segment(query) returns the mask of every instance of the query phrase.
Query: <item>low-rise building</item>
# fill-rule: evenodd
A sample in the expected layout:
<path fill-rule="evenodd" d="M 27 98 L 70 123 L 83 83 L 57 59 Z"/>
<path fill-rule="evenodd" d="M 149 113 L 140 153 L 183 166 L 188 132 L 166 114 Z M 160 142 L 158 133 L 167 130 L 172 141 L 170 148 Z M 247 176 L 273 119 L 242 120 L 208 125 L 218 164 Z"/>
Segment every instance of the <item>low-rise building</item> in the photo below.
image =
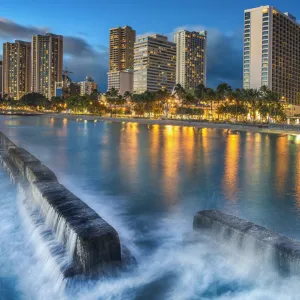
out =
<path fill-rule="evenodd" d="M 80 84 L 80 95 L 82 96 L 86 95 L 90 95 L 92 94 L 95 89 L 96 91 L 98 86 L 97 83 L 91 78 L 93 77 L 87 76 L 85 80 L 85 81 L 78 82 L 79 86 Z"/>
<path fill-rule="evenodd" d="M 119 91 L 119 94 L 124 95 L 125 92 L 133 92 L 133 71 L 132 70 L 128 70 L 124 71 L 108 72 L 108 90 L 110 90 L 113 88 Z"/>

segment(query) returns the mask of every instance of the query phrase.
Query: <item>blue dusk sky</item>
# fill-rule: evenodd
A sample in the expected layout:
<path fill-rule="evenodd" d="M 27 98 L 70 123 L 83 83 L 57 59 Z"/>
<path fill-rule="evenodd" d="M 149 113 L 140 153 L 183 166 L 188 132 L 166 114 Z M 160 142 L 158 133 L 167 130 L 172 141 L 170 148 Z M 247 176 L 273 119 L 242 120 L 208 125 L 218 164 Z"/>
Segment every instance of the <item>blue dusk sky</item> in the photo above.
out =
<path fill-rule="evenodd" d="M 243 10 L 263 5 L 272 5 L 283 12 L 288 11 L 300 21 L 300 2 L 296 0 L 274 0 L 270 3 L 257 0 L 233 0 L 229 1 L 219 0 L 204 1 L 200 0 L 153 0 L 149 1 L 137 0 L 90 0 L 86 1 L 80 0 L 71 1 L 45 0 L 12 0 L 8 1 L 2 1 L 0 13 L 0 43 L 17 39 L 30 40 L 33 34 L 48 32 L 64 35 L 64 66 L 75 73 L 71 76 L 74 81 L 81 80 L 88 75 L 93 77 L 99 84 L 100 90 L 105 91 L 107 84 L 108 54 L 109 28 L 128 25 L 134 28 L 138 35 L 149 33 L 157 33 L 166 35 L 173 40 L 173 32 L 180 28 L 191 30 L 208 30 L 208 59 L 207 74 L 208 86 L 215 87 L 218 83 L 226 81 L 234 87 L 242 87 L 242 54 L 243 32 Z M 2 50 L 1 46 L 0 55 L 1 60 Z"/>

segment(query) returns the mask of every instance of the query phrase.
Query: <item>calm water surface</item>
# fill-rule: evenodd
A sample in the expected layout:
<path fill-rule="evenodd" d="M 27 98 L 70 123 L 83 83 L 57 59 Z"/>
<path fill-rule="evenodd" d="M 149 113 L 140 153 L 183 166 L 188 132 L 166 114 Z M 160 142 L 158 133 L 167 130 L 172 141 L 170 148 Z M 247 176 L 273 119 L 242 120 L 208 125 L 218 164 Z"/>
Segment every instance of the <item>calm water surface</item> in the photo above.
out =
<path fill-rule="evenodd" d="M 218 209 L 245 218 L 296 239 L 300 240 L 300 140 L 294 136 L 230 131 L 213 129 L 195 129 L 191 127 L 144 125 L 133 123 L 82 123 L 45 117 L 0 117 L 0 129 L 19 146 L 27 149 L 57 174 L 60 181 L 86 202 L 117 229 L 123 242 L 132 250 L 139 263 L 138 269 L 117 279 L 107 279 L 92 285 L 84 285 L 70 298 L 85 299 L 298 299 L 294 294 L 300 292 L 297 281 L 280 279 L 273 275 L 266 275 L 264 270 L 253 269 L 247 258 L 236 259 L 218 251 L 199 238 L 195 238 L 192 231 L 192 220 L 197 211 L 203 209 Z M 56 294 L 51 287 L 51 279 L 38 274 L 44 262 L 36 258 L 35 249 L 30 240 L 30 233 L 23 224 L 16 192 L 1 169 L 1 188 L 4 192 L 0 201 L 0 294 L 10 295 L 11 299 L 48 299 L 68 297 L 70 295 Z"/>

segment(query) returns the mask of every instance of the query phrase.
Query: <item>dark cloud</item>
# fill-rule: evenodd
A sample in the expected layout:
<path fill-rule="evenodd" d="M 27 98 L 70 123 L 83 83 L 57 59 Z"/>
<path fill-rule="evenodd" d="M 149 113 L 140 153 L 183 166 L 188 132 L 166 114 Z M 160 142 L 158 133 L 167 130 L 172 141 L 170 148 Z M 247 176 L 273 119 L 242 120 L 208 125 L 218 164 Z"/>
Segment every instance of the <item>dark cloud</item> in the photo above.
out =
<path fill-rule="evenodd" d="M 83 39 L 78 37 L 64 36 L 64 53 L 69 54 L 67 55 L 82 56 L 88 56 L 93 57 L 97 55 L 97 53 L 90 44 L 89 44 Z"/>
<path fill-rule="evenodd" d="M 207 60 L 207 85 L 214 87 L 220 83 L 225 82 L 229 83 L 232 87 L 237 88 L 241 88 L 242 86 L 243 54 L 242 49 L 242 34 L 236 33 L 227 35 L 223 33 L 216 31 L 208 31 Z"/>
<path fill-rule="evenodd" d="M 0 18 L 0 38 L 5 39 L 10 39 L 8 40 L 15 39 L 21 39 L 19 38 L 27 39 L 31 39 L 32 35 L 38 34 L 42 34 L 48 31 L 48 28 L 32 27 L 30 26 L 26 27 L 9 20 L 8 19 Z"/>
<path fill-rule="evenodd" d="M 64 36 L 64 66 L 68 67 L 69 70 L 74 72 L 73 76 L 71 76 L 74 81 L 81 81 L 87 76 L 91 76 L 99 83 L 99 87 L 102 91 L 106 90 L 107 80 L 108 58 L 108 51 L 107 47 L 100 45 L 94 47 L 91 45 L 84 39 L 80 37 L 68 36 Z M 18 39 L 31 40 L 33 35 L 38 34 L 43 34 L 52 31 L 48 28 L 44 28 L 28 26 L 24 26 L 3 18 L 0 18 L 0 40 L 7 41 L 11 41 Z"/>

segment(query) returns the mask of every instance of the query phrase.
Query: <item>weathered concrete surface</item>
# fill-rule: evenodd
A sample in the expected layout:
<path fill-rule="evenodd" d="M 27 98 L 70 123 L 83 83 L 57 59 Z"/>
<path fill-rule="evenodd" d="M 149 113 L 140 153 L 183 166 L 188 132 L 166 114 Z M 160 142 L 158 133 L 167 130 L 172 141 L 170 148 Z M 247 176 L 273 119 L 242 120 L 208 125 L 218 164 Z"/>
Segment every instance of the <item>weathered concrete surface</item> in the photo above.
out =
<path fill-rule="evenodd" d="M 300 243 L 292 239 L 290 239 L 277 233 L 248 221 L 214 210 L 207 210 L 205 211 L 200 211 L 195 215 L 193 224 L 194 230 L 208 229 L 212 233 L 216 235 L 221 233 L 223 240 L 228 242 L 233 239 L 236 243 L 236 246 L 240 247 L 243 245 L 245 250 L 247 243 L 255 246 L 254 249 L 256 249 L 258 254 L 267 251 L 272 254 L 272 263 L 285 274 L 295 274 L 300 275 Z"/>
<path fill-rule="evenodd" d="M 58 182 L 55 174 L 35 157 L 22 148 L 19 148 L 14 144 L 4 135 L 0 132 L 0 161 L 5 168 L 9 171 L 11 177 L 14 177 L 14 182 L 22 182 L 22 187 L 28 187 L 26 194 L 32 199 L 45 217 L 45 222 L 51 227 L 57 238 L 65 247 L 72 257 L 75 267 L 71 267 L 64 275 L 67 277 L 77 274 L 93 275 L 103 272 L 105 267 L 112 265 L 122 267 L 124 262 L 135 261 L 133 257 L 130 258 L 130 250 L 123 251 L 126 255 L 126 259 L 122 257 L 119 236 L 115 229 L 105 221 L 92 209 Z"/>
<path fill-rule="evenodd" d="M 27 166 L 37 164 L 35 165 L 39 165 L 41 164 L 39 160 L 35 157 L 25 150 L 21 148 L 12 148 L 8 150 L 8 155 L 11 160 L 18 168 L 23 175 L 24 176 L 25 176 L 26 168 Z"/>
<path fill-rule="evenodd" d="M 54 212 L 54 217 L 49 221 L 56 232 L 61 236 L 62 240 L 71 250 L 76 261 L 82 268 L 84 273 L 92 273 L 102 264 L 112 262 L 117 262 L 121 261 L 121 250 L 119 237 L 116 231 L 93 210 L 82 201 L 63 186 L 57 182 L 37 182 L 32 183 L 32 190 L 35 198 L 40 204 L 45 216 Z M 72 236 L 76 238 L 75 245 L 73 245 Z"/>
<path fill-rule="evenodd" d="M 32 183 L 36 181 L 57 181 L 57 177 L 56 176 L 49 168 L 45 166 L 40 163 L 36 164 L 30 164 L 26 166 L 25 171 L 25 176 L 29 183 Z"/>
<path fill-rule="evenodd" d="M 17 148 L 17 146 L 8 139 L 4 134 L 0 132 L 0 144 L 1 144 L 3 149 L 7 151 L 8 151 L 12 148 Z"/>

